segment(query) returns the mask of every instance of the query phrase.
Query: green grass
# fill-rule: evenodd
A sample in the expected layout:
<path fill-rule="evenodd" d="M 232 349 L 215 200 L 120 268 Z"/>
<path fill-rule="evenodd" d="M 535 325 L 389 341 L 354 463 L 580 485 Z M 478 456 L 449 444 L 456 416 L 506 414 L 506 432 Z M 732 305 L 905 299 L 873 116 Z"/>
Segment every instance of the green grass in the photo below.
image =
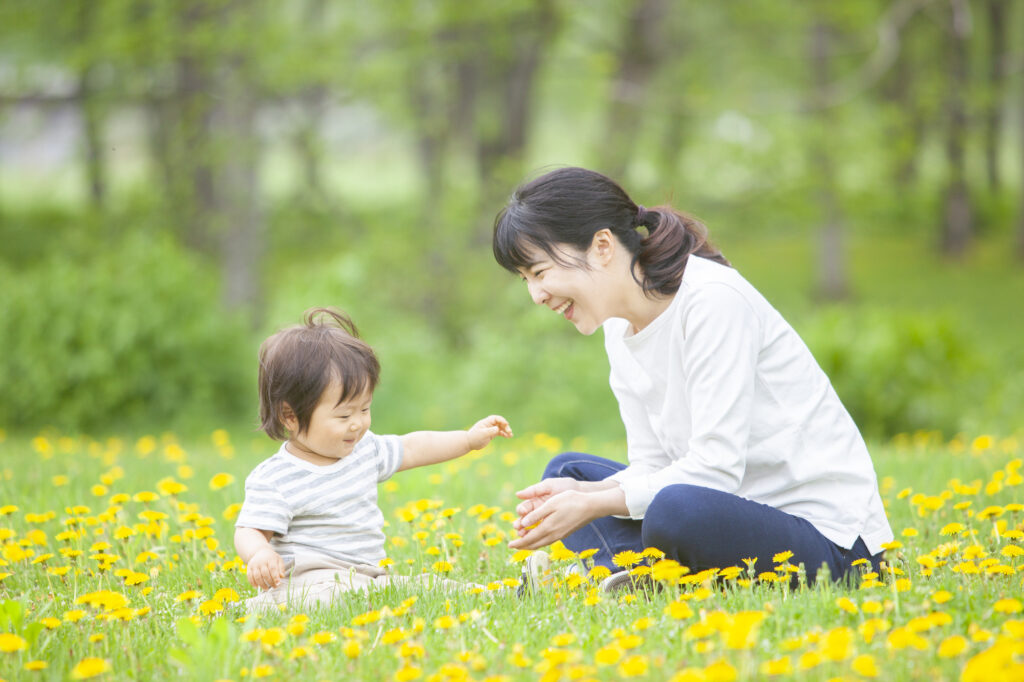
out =
<path fill-rule="evenodd" d="M 409 586 L 353 595 L 327 610 L 289 611 L 248 618 L 213 599 L 225 587 L 244 597 L 252 594 L 231 548 L 230 506 L 242 500 L 245 473 L 276 448 L 267 439 L 206 440 L 180 444 L 169 433 L 150 440 L 63 438 L 53 434 L 33 440 L 12 437 L 0 443 L 0 576 L 0 649 L 0 679 L 64 680 L 88 657 L 110 666 L 98 679 L 307 679 L 418 679 L 671 679 L 752 679 L 863 680 L 874 668 L 884 680 L 957 679 L 968 664 L 985 679 L 997 679 L 990 663 L 1004 650 L 1016 649 L 1015 676 L 1024 673 L 1024 621 L 1019 613 L 1022 575 L 1019 467 L 1024 448 L 1019 438 L 963 438 L 948 444 L 924 433 L 872 448 L 891 522 L 902 545 L 887 554 L 896 573 L 857 589 L 826 585 L 793 591 L 764 581 L 682 584 L 634 600 L 603 597 L 589 605 L 587 587 L 557 586 L 520 600 L 508 590 L 450 594 Z M 401 473 L 380 487 L 394 572 L 430 575 L 441 558 L 454 565 L 447 577 L 481 583 L 517 578 L 519 569 L 506 545 L 515 489 L 534 481 L 552 452 L 570 446 L 618 457 L 621 443 L 562 443 L 541 435 L 527 436 L 440 466 Z M 102 589 L 123 597 L 128 603 L 90 606 L 77 601 Z M 168 514 L 151 527 L 138 515 L 147 509 Z M 216 491 L 209 483 L 220 472 L 235 479 Z M 931 557 L 942 564 L 925 576 L 920 557 Z M 136 501 L 141 490 L 160 494 L 153 502 Z M 119 557 L 102 570 L 100 552 Z M 771 677 L 765 665 L 793 671 Z M 402 510 L 417 510 L 412 521 L 400 520 Z M 61 549 L 82 549 L 80 557 L 66 557 Z M 76 609 L 85 613 L 76 623 L 65 620 Z M 45 662 L 43 670 L 25 670 L 31 661 Z M 84 532 L 77 539 L 58 534 L 77 529 Z M 682 619 L 665 614 L 673 603 Z"/>

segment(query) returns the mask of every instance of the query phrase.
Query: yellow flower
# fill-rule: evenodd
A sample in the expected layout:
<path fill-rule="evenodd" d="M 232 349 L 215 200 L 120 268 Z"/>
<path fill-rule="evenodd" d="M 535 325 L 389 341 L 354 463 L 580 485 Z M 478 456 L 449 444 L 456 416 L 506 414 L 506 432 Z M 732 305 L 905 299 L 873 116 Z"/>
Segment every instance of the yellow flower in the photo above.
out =
<path fill-rule="evenodd" d="M 103 659 L 92 657 L 88 657 L 81 660 L 74 668 L 71 673 L 71 679 L 86 679 L 97 676 L 108 671 L 111 667 L 109 662 Z"/>
<path fill-rule="evenodd" d="M 576 559 L 576 554 L 564 546 L 563 542 L 559 541 L 554 543 L 549 550 L 550 558 L 553 561 L 564 561 Z"/>
<path fill-rule="evenodd" d="M 435 562 L 432 566 L 433 570 L 438 573 L 447 573 L 453 570 L 453 567 L 451 563 L 447 561 L 442 560 Z"/>
<path fill-rule="evenodd" d="M 45 669 L 48 667 L 48 663 L 46 661 L 38 660 L 32 660 L 24 664 L 23 668 L 28 671 L 37 671 Z"/>
<path fill-rule="evenodd" d="M 613 557 L 613 563 L 617 566 L 625 568 L 633 566 L 642 560 L 642 556 L 636 552 L 630 550 L 626 550 L 617 554 Z"/>
<path fill-rule="evenodd" d="M 863 654 L 856 657 L 852 662 L 851 666 L 855 672 L 864 677 L 877 677 L 880 673 L 873 657 L 867 654 Z"/>
<path fill-rule="evenodd" d="M 56 628 L 60 626 L 62 621 L 60 619 L 52 617 L 47 617 L 38 621 L 45 627 L 51 630 Z"/>
<path fill-rule="evenodd" d="M 1007 614 L 1018 613 L 1022 611 L 1022 605 L 1019 600 L 1012 598 L 1005 598 L 1007 599 L 1002 599 L 996 602 L 993 607 L 994 611 Z"/>
<path fill-rule="evenodd" d="M 395 672 L 394 678 L 396 682 L 407 682 L 418 679 L 422 674 L 422 669 L 416 666 L 408 664 L 405 664 Z"/>
<path fill-rule="evenodd" d="M 618 671 L 621 676 L 625 678 L 642 676 L 646 674 L 648 670 L 648 661 L 646 656 L 640 655 L 634 655 L 624 660 L 618 667 Z"/>
<path fill-rule="evenodd" d="M 281 628 L 276 627 L 274 628 L 269 628 L 262 632 L 260 639 L 261 643 L 269 647 L 273 647 L 283 642 L 286 637 L 285 631 Z"/>
<path fill-rule="evenodd" d="M 760 672 L 765 675 L 788 675 L 792 673 L 792 664 L 789 656 L 783 656 L 783 657 L 762 663 L 760 667 Z"/>
<path fill-rule="evenodd" d="M 720 659 L 704 668 L 705 679 L 709 682 L 732 682 L 738 679 L 738 674 L 735 668 L 724 659 Z"/>
<path fill-rule="evenodd" d="M 181 593 L 175 597 L 175 602 L 178 603 L 199 598 L 202 596 L 201 593 L 195 590 L 188 590 Z"/>
<path fill-rule="evenodd" d="M 436 619 L 433 624 L 435 629 L 444 630 L 453 628 L 458 625 L 458 620 L 449 615 L 445 615 Z"/>
<path fill-rule="evenodd" d="M 330 643 L 336 641 L 337 637 L 332 632 L 326 631 L 319 631 L 310 637 L 310 641 L 314 644 L 321 645 Z"/>
<path fill-rule="evenodd" d="M 789 560 L 794 555 L 792 551 L 783 551 L 785 552 L 776 553 L 773 557 L 773 562 L 776 564 L 780 564 L 785 562 Z"/>
<path fill-rule="evenodd" d="M 836 600 L 837 606 L 844 611 L 851 614 L 858 614 L 858 607 L 852 600 L 847 597 L 842 597 Z"/>
<path fill-rule="evenodd" d="M 232 484 L 235 479 L 231 474 L 225 473 L 218 473 L 211 478 L 209 482 L 209 488 L 212 490 L 220 490 Z"/>
<path fill-rule="evenodd" d="M 940 658 L 949 658 L 958 656 L 968 648 L 969 644 L 966 638 L 960 635 L 953 635 L 943 640 L 940 644 L 937 653 Z"/>
<path fill-rule="evenodd" d="M 27 641 L 19 636 L 11 633 L 0 633 L 0 652 L 8 653 L 23 650 L 27 647 Z"/>
<path fill-rule="evenodd" d="M 617 644 L 610 644 L 598 649 L 595 655 L 595 661 L 600 665 L 613 665 L 619 661 L 622 657 L 624 652 Z"/>
<path fill-rule="evenodd" d="M 69 476 L 65 475 L 56 475 L 51 478 L 52 484 L 56 487 L 60 487 L 65 486 L 69 484 L 70 480 Z"/>
<path fill-rule="evenodd" d="M 346 639 L 341 649 L 347 658 L 354 659 L 360 656 L 362 649 L 360 642 L 354 639 Z"/>

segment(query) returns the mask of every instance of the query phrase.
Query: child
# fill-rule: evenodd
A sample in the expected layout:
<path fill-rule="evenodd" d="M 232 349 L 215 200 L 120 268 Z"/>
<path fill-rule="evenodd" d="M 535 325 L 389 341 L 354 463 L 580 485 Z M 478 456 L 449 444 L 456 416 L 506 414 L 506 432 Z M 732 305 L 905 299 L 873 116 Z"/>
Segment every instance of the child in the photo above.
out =
<path fill-rule="evenodd" d="M 266 339 L 259 351 L 260 428 L 273 438 L 285 441 L 277 453 L 257 466 L 245 481 L 245 501 L 236 522 L 235 549 L 247 566 L 248 582 L 264 591 L 249 606 L 277 604 L 297 597 L 304 602 L 329 602 L 338 592 L 388 581 L 387 572 L 377 566 L 385 557 L 382 513 L 377 504 L 377 484 L 398 471 L 449 460 L 484 447 L 496 436 L 512 437 L 508 422 L 502 416 L 486 416 L 467 431 L 436 432 L 420 431 L 402 435 L 377 435 L 370 431 L 372 394 L 379 380 L 379 363 L 371 347 L 359 339 L 356 328 L 348 317 L 327 307 L 307 310 L 303 325 L 287 328 Z M 291 579 L 282 584 L 289 564 Z"/>

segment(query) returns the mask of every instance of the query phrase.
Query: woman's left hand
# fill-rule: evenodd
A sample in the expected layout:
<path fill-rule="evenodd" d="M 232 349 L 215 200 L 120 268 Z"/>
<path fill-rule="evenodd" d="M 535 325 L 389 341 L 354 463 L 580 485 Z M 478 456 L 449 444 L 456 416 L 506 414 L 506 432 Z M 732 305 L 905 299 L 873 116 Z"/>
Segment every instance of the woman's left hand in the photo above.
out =
<path fill-rule="evenodd" d="M 549 545 L 564 538 L 593 520 L 603 515 L 600 510 L 598 497 L 605 491 L 595 492 L 581 492 L 577 490 L 566 490 L 553 495 L 542 504 L 520 518 L 518 524 L 520 537 L 509 543 L 509 547 L 515 549 L 535 549 Z"/>

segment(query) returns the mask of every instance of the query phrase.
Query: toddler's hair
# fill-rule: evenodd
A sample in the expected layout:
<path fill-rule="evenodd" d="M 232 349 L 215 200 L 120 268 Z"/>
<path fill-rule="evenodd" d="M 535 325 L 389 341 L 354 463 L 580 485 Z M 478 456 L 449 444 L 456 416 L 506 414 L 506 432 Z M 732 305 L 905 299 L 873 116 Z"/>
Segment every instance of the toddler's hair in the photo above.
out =
<path fill-rule="evenodd" d="M 305 311 L 303 324 L 283 329 L 265 340 L 259 349 L 259 365 L 260 429 L 273 439 L 284 440 L 289 436 L 283 421 L 283 410 L 287 404 L 297 419 L 299 434 L 307 430 L 314 410 L 332 379 L 340 382 L 342 388 L 335 405 L 374 391 L 379 381 L 380 365 L 371 347 L 359 338 L 357 328 L 347 315 L 331 308 L 318 307 Z"/>

